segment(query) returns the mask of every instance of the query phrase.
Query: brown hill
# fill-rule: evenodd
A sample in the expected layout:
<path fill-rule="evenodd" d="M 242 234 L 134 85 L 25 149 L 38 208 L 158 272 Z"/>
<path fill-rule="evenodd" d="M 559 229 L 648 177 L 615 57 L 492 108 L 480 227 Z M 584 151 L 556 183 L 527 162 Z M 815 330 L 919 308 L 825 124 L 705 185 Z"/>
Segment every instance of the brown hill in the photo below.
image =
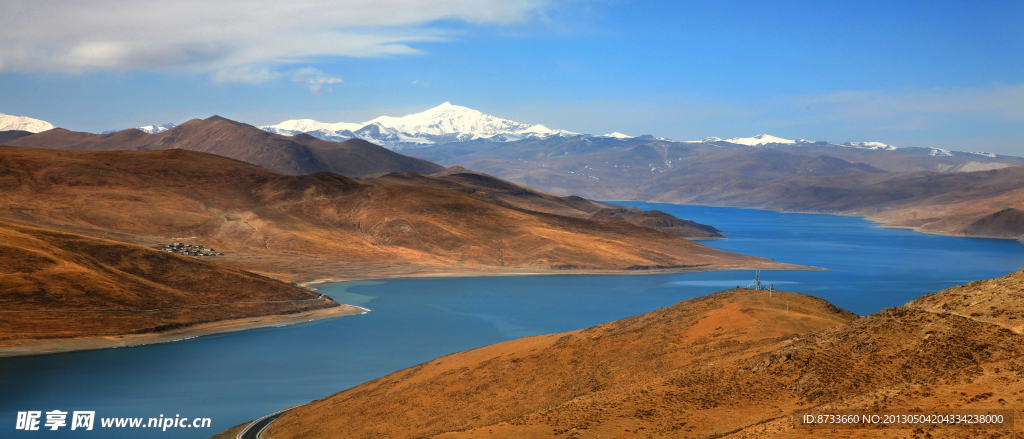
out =
<path fill-rule="evenodd" d="M 305 134 L 291 137 L 269 133 L 247 124 L 237 122 L 216 116 L 204 120 L 194 119 L 159 134 L 148 134 L 136 129 L 131 129 L 103 135 L 70 131 L 58 128 L 8 141 L 3 144 L 15 146 L 89 151 L 183 149 L 210 153 L 243 161 L 288 174 L 297 175 L 330 172 L 352 177 L 368 177 L 393 172 L 435 173 L 445 169 L 432 163 L 399 154 L 363 140 L 355 139 L 344 142 L 326 142 Z"/>
<path fill-rule="evenodd" d="M 713 227 L 677 218 L 669 214 L 658 211 L 643 212 L 637 209 L 589 200 L 576 196 L 560 196 L 539 191 L 485 174 L 471 171 L 461 167 L 452 167 L 442 172 L 428 176 L 406 173 L 393 173 L 370 180 L 375 184 L 385 186 L 428 186 L 458 191 L 479 199 L 504 206 L 576 218 L 583 218 L 607 221 L 623 221 L 661 231 L 672 235 L 694 239 L 722 238 L 721 232 Z"/>
<path fill-rule="evenodd" d="M 968 235 L 981 236 L 1004 237 L 1024 237 L 1024 211 L 1013 208 L 1007 208 L 985 216 L 975 221 L 962 230 Z"/>
<path fill-rule="evenodd" d="M 324 296 L 278 281 L 218 264 L 134 245 L 51 230 L 8 219 L 0 219 L 0 347 L 11 347 L 46 339 L 157 333 L 218 321 L 298 313 L 326 308 L 339 308 L 339 304 Z M 355 308 L 345 306 L 334 311 L 356 313 Z"/>
<path fill-rule="evenodd" d="M 736 289 L 685 301 L 650 313 L 573 332 L 525 338 L 449 355 L 384 377 L 299 408 L 284 415 L 273 424 L 267 435 L 277 438 L 363 437 L 560 437 L 616 437 L 651 437 L 683 437 L 697 432 L 730 431 L 758 416 L 755 410 L 708 426 L 688 414 L 701 412 L 702 420 L 724 410 L 723 403 L 738 399 L 745 400 L 770 390 L 746 377 L 725 388 L 701 387 L 720 378 L 713 365 L 750 361 L 752 355 L 786 347 L 802 336 L 846 322 L 857 317 L 816 298 L 800 294 Z M 755 407 L 773 405 L 772 401 L 751 402 Z"/>
<path fill-rule="evenodd" d="M 598 221 L 547 214 L 489 203 L 454 190 L 421 186 L 376 186 L 333 174 L 290 176 L 226 158 L 185 150 L 92 152 L 0 147 L 0 215 L 36 222 L 50 228 L 97 236 L 107 235 L 123 241 L 153 245 L 179 239 L 224 250 L 223 263 L 289 280 L 337 276 L 364 276 L 431 271 L 528 270 L 690 268 L 788 267 L 765 259 L 719 251 L 650 229 L 619 221 Z"/>
<path fill-rule="evenodd" d="M 531 337 L 453 354 L 406 369 L 287 412 L 266 431 L 270 438 L 382 437 L 507 438 L 542 437 L 754 438 L 801 437 L 1024 437 L 1020 430 L 963 430 L 943 428 L 848 430 L 798 428 L 794 415 L 854 410 L 881 412 L 965 409 L 1008 410 L 1022 416 L 1024 341 L 1019 324 L 1024 315 L 1024 270 L 1002 278 L 955 287 L 860 319 L 821 300 L 796 293 L 730 290 L 691 300 L 639 316 L 568 333 Z"/>
<path fill-rule="evenodd" d="M 735 179 L 721 179 L 681 186 L 668 191 L 656 201 L 766 208 L 770 209 L 859 214 L 895 227 L 910 227 L 924 231 L 976 236 L 1017 237 L 1024 236 L 1019 220 L 1013 211 L 1024 207 L 1024 165 L 994 170 L 956 173 L 920 172 L 873 174 L 851 174 L 822 177 L 808 176 L 791 176 L 764 182 Z"/>
<path fill-rule="evenodd" d="M 613 220 L 624 221 L 658 230 L 669 234 L 692 239 L 704 239 L 723 238 L 720 231 L 712 226 L 697 223 L 692 221 L 680 219 L 666 213 L 656 210 L 638 212 L 621 208 L 606 208 L 592 213 L 589 218 L 597 220 Z"/>

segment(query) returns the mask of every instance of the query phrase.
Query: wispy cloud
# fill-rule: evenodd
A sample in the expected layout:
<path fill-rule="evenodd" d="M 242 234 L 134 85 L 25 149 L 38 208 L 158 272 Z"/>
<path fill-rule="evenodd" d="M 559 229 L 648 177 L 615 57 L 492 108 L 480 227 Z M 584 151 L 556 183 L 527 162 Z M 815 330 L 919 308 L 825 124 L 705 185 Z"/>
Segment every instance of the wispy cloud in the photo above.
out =
<path fill-rule="evenodd" d="M 506 25 L 530 21 L 543 14 L 549 0 L 354 0 L 343 2 L 324 0 L 296 0 L 285 2 L 268 2 L 260 0 L 227 0 L 216 2 L 193 0 L 167 0 L 160 2 L 125 2 L 121 0 L 54 0 L 41 4 L 34 2 L 3 1 L 0 17 L 0 71 L 77 73 L 101 70 L 173 70 L 212 73 L 214 80 L 230 81 L 233 76 L 253 74 L 251 82 L 258 80 L 265 67 L 269 73 L 277 66 L 328 56 L 348 56 L 365 57 L 421 53 L 412 44 L 423 42 L 448 40 L 454 36 L 434 24 L 445 19 L 479 24 Z"/>
<path fill-rule="evenodd" d="M 811 120 L 829 120 L 871 125 L 878 128 L 899 129 L 918 129 L 928 125 L 937 124 L 950 118 L 965 119 L 981 118 L 1014 122 L 1024 121 L 1024 84 L 1001 84 L 984 87 L 962 88 L 944 88 L 891 91 L 838 91 L 821 95 L 803 96 L 785 100 L 795 113 L 803 113 L 796 119 Z"/>
<path fill-rule="evenodd" d="M 328 85 L 333 84 L 342 83 L 343 79 L 340 77 L 328 75 L 316 68 L 308 67 L 296 71 L 292 73 L 291 80 L 295 82 L 303 83 L 315 95 L 319 95 L 323 92 L 331 92 L 334 90 Z"/>
<path fill-rule="evenodd" d="M 244 66 L 242 67 L 234 67 L 221 69 L 213 72 L 211 76 L 212 80 L 216 83 L 231 83 L 260 84 L 272 81 L 280 77 L 282 73 L 273 71 L 266 67 L 260 67 Z"/>

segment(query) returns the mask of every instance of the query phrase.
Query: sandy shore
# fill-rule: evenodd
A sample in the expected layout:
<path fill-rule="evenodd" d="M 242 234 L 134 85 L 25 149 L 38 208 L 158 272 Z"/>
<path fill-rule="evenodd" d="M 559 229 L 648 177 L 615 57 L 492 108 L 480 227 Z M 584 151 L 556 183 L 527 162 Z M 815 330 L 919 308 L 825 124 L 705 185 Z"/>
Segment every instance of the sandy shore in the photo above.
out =
<path fill-rule="evenodd" d="M 364 314 L 370 310 L 358 306 L 342 305 L 337 307 L 318 309 L 295 314 L 264 316 L 220 321 L 195 325 L 179 329 L 158 333 L 135 334 L 119 336 L 101 336 L 66 339 L 16 340 L 17 345 L 0 347 L 0 357 L 7 357 L 48 354 L 75 351 L 139 346 L 177 341 L 217 334 L 227 333 L 274 326 L 281 326 L 346 316 Z"/>
<path fill-rule="evenodd" d="M 434 278 L 489 277 L 531 276 L 550 275 L 651 275 L 660 274 L 723 271 L 757 270 L 768 271 L 831 271 L 826 268 L 798 265 L 785 264 L 778 268 L 761 268 L 720 266 L 716 267 L 695 267 L 668 269 L 630 270 L 573 270 L 529 271 L 448 271 L 428 271 L 417 273 L 368 273 L 364 275 L 321 278 L 297 283 L 297 285 L 315 291 L 314 286 L 322 284 L 358 281 Z"/>

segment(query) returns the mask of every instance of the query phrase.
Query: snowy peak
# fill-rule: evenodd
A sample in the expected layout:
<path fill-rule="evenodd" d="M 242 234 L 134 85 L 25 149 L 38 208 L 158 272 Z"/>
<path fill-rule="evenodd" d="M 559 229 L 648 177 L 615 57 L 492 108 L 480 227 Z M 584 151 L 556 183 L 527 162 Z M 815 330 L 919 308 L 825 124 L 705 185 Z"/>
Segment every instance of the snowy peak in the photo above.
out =
<path fill-rule="evenodd" d="M 485 114 L 479 111 L 446 102 L 438 106 L 422 112 L 400 117 L 381 116 L 367 123 L 377 123 L 411 134 L 424 134 L 437 136 L 452 134 L 468 134 L 477 137 L 489 137 L 500 134 L 512 134 L 520 132 L 549 132 L 553 131 L 545 127 L 521 123 Z"/>
<path fill-rule="evenodd" d="M 842 146 L 852 147 L 865 149 L 880 150 L 896 150 L 897 147 L 879 142 L 847 142 L 842 144 Z"/>
<path fill-rule="evenodd" d="M 633 138 L 633 136 L 629 136 L 618 132 L 614 132 L 600 136 L 601 137 L 613 138 L 620 139 L 628 139 Z"/>
<path fill-rule="evenodd" d="M 161 125 L 149 125 L 132 128 L 127 129 L 136 129 L 144 132 L 150 134 L 154 134 L 161 133 L 168 130 L 172 129 L 178 125 L 171 123 L 166 123 Z M 109 134 L 125 130 L 123 129 L 119 130 L 110 130 L 101 132 L 98 134 Z"/>
<path fill-rule="evenodd" d="M 305 132 L 321 130 L 330 131 L 342 131 L 346 130 L 353 131 L 358 130 L 366 124 L 350 123 L 343 122 L 335 123 L 326 123 L 320 122 L 310 119 L 300 119 L 298 120 L 289 120 L 276 125 L 267 126 L 261 128 L 274 128 L 282 130 L 301 132 Z"/>
<path fill-rule="evenodd" d="M 327 140 L 338 141 L 356 137 L 396 149 L 408 146 L 425 145 L 482 139 L 499 142 L 517 141 L 526 138 L 545 138 L 551 136 L 574 136 L 580 134 L 562 130 L 552 129 L 540 124 L 526 124 L 500 118 L 469 108 L 446 102 L 440 105 L 421 112 L 399 117 L 381 116 L 363 123 L 324 123 L 309 119 L 290 120 L 274 125 L 259 127 L 266 131 L 289 136 L 305 133 Z"/>
<path fill-rule="evenodd" d="M 150 134 L 154 134 L 163 132 L 174 128 L 177 124 L 170 123 L 166 123 L 161 125 L 149 125 L 135 128 L 137 129 Z"/>
<path fill-rule="evenodd" d="M 23 116 L 13 116 L 0 114 L 0 131 L 10 131 L 15 130 L 36 133 L 49 130 L 55 127 L 48 122 Z"/>
<path fill-rule="evenodd" d="M 769 144 L 792 144 L 797 143 L 793 140 L 784 139 L 766 134 L 761 134 L 747 138 L 743 138 L 737 137 L 726 140 L 726 142 L 750 146 L 759 146 Z"/>

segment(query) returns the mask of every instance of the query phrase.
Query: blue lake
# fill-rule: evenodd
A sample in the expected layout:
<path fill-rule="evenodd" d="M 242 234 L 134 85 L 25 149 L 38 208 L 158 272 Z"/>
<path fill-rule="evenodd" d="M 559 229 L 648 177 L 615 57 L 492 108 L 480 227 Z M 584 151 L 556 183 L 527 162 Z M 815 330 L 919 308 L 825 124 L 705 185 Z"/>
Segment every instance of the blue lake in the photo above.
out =
<path fill-rule="evenodd" d="M 645 312 L 683 300 L 752 282 L 752 270 L 696 273 L 633 275 L 571 275 L 416 279 L 354 282 L 321 286 L 319 290 L 342 302 L 364 306 L 374 311 L 364 315 L 276 328 L 249 331 L 150 346 L 19 358 L 0 358 L 0 437 L 205 438 L 237 424 L 292 405 L 307 402 L 441 355 L 524 336 L 577 329 Z M 831 271 L 762 271 L 762 280 L 780 289 L 817 295 L 860 315 L 905 303 L 921 295 L 966 282 L 1000 276 L 1024 267 L 1024 245 L 1016 241 L 935 236 L 898 229 L 883 229 L 860 218 L 784 213 L 743 209 L 640 203 L 621 203 L 660 210 L 722 229 L 729 239 L 701 242 L 716 248 L 772 258 L 779 261 L 826 268 Z M 15 431 L 17 411 L 94 410 L 97 417 L 211 417 L 211 429 L 159 429 L 101 428 L 98 421 L 93 431 L 68 430 Z"/>

